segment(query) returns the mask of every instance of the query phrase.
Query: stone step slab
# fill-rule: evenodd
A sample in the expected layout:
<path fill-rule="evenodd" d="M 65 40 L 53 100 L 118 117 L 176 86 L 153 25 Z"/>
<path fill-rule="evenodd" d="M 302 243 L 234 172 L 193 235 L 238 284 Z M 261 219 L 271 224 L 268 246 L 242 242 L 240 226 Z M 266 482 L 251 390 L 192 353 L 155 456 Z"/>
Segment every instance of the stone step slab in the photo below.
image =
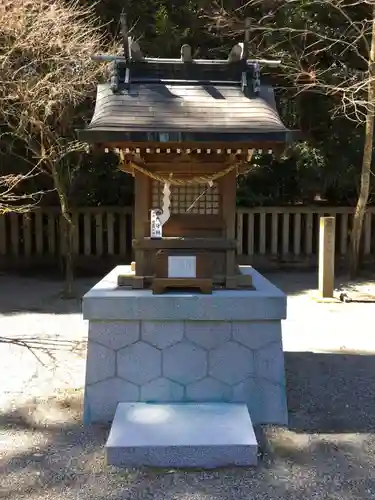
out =
<path fill-rule="evenodd" d="M 106 446 L 106 459 L 108 465 L 123 467 L 150 467 L 199 468 L 208 469 L 231 466 L 253 466 L 257 464 L 258 445 L 249 413 L 246 404 L 222 403 L 181 403 L 175 404 L 119 403 L 114 418 Z"/>

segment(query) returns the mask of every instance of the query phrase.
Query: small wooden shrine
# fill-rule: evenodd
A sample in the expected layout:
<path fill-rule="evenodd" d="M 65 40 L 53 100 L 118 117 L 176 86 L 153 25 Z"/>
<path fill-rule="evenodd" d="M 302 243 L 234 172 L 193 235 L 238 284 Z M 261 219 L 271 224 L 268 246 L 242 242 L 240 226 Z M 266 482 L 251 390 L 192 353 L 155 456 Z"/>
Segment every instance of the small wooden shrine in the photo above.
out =
<path fill-rule="evenodd" d="M 246 32 L 244 43 L 235 45 L 226 60 L 193 60 L 190 46 L 182 45 L 180 59 L 147 58 L 143 56 L 138 44 L 126 34 L 125 18 L 122 18 L 124 38 L 124 56 L 95 56 L 94 60 L 111 62 L 110 82 L 98 86 L 95 110 L 90 124 L 83 130 L 78 131 L 80 139 L 118 154 L 121 170 L 135 177 L 134 236 L 135 270 L 127 276 L 119 276 L 119 285 L 140 288 L 152 287 L 154 293 L 161 293 L 167 288 L 196 288 L 205 293 L 211 293 L 214 287 L 230 289 L 252 286 L 249 277 L 241 275 L 236 260 L 236 230 L 235 225 L 237 176 L 250 170 L 253 151 L 283 149 L 293 138 L 293 133 L 284 126 L 277 111 L 272 87 L 263 82 L 260 72 L 261 66 L 278 62 L 250 60 L 248 56 L 249 32 Z"/>

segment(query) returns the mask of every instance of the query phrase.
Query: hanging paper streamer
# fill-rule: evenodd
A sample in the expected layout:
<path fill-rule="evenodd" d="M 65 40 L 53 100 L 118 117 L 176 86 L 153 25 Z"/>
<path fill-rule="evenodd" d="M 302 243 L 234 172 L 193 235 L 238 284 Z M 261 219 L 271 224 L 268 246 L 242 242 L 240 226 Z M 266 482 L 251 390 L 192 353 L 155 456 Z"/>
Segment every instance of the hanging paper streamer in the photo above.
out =
<path fill-rule="evenodd" d="M 162 210 L 158 209 L 153 209 L 151 212 L 151 238 L 162 238 L 162 227 L 165 223 L 170 217 L 170 194 L 171 196 L 170 183 L 165 181 L 163 191 Z"/>
<path fill-rule="evenodd" d="M 167 222 L 170 217 L 170 206 L 171 204 L 170 199 L 171 193 L 170 186 L 170 182 L 166 182 L 164 183 L 163 192 L 162 209 L 162 213 L 159 219 L 162 226 Z"/>

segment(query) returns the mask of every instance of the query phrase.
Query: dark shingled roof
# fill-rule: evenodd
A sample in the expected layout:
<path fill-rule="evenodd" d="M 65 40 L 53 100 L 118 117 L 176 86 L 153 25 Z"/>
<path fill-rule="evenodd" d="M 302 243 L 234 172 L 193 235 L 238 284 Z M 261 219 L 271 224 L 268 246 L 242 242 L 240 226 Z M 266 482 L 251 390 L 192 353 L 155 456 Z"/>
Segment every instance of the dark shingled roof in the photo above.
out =
<path fill-rule="evenodd" d="M 261 84 L 259 92 L 244 91 L 241 81 L 241 67 L 237 65 L 213 66 L 198 65 L 180 66 L 141 63 L 132 65 L 130 83 L 125 84 L 125 67 L 120 70 L 118 88 L 114 91 L 110 83 L 98 85 L 95 109 L 91 122 L 84 130 L 78 131 L 80 139 L 92 143 L 112 143 L 129 141 L 182 142 L 219 142 L 264 143 L 286 143 L 293 140 L 293 134 L 284 126 L 277 111 L 272 87 Z M 248 84 L 252 82 L 253 76 L 250 72 L 248 76 Z"/>

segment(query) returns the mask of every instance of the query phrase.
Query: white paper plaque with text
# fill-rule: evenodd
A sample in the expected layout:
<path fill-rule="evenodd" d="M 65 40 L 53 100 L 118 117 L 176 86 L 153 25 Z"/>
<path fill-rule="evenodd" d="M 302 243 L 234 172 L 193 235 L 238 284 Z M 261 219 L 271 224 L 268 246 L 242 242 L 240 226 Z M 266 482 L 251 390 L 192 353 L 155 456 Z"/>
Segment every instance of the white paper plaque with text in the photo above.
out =
<path fill-rule="evenodd" d="M 153 209 L 155 210 L 151 210 L 151 218 L 150 237 L 153 239 L 161 239 L 162 237 L 162 226 L 160 220 L 161 210 L 157 209 Z"/>
<path fill-rule="evenodd" d="M 196 256 L 168 256 L 168 278 L 196 278 Z"/>

